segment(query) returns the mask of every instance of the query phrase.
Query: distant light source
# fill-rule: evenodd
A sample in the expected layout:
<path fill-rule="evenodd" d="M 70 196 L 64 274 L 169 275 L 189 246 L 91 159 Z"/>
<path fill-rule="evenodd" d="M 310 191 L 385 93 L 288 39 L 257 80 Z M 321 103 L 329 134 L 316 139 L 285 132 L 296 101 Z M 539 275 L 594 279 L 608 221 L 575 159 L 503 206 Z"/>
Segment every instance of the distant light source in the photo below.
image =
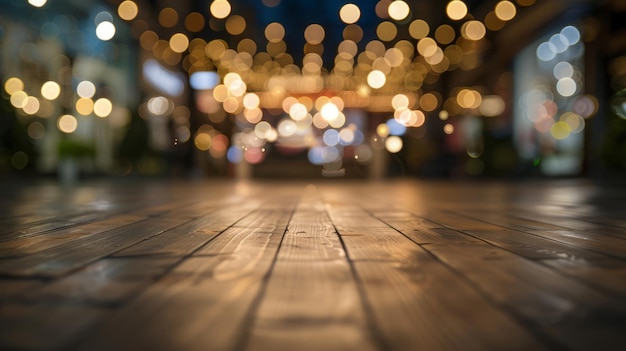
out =
<path fill-rule="evenodd" d="M 78 123 L 77 119 L 74 116 L 70 115 L 62 115 L 57 122 L 58 129 L 65 133 L 72 133 L 77 129 Z"/>
<path fill-rule="evenodd" d="M 41 89 L 41 93 L 44 98 L 48 100 L 54 100 L 60 95 L 61 89 L 59 84 L 53 81 L 47 81 L 42 85 Z"/>
<path fill-rule="evenodd" d="M 113 109 L 113 107 L 112 103 L 109 99 L 105 98 L 99 98 L 94 102 L 93 111 L 96 116 L 103 118 L 108 117 L 111 113 Z"/>
<path fill-rule="evenodd" d="M 448 3 L 448 4 L 446 8 L 446 12 L 449 18 L 453 20 L 459 20 L 463 18 L 467 15 L 468 10 L 466 4 L 462 1 L 455 0 Z"/>
<path fill-rule="evenodd" d="M 385 85 L 386 81 L 386 77 L 384 73 L 382 71 L 378 70 L 373 70 L 368 74 L 367 79 L 368 85 L 373 88 L 376 89 L 380 88 Z"/>
<path fill-rule="evenodd" d="M 351 24 L 355 23 L 359 20 L 361 13 L 359 8 L 357 5 L 349 3 L 349 4 L 344 5 L 340 10 L 339 14 L 340 18 L 343 22 L 347 24 Z"/>
<path fill-rule="evenodd" d="M 495 7 L 495 13 L 498 18 L 503 21 L 509 21 L 514 18 L 516 14 L 516 10 L 515 6 L 512 2 L 504 0 L 505 1 L 500 1 Z"/>
<path fill-rule="evenodd" d="M 47 0 L 28 0 L 28 3 L 33 6 L 36 7 L 43 7 L 47 2 Z"/>
<path fill-rule="evenodd" d="M 124 0 L 126 1 L 121 2 L 118 7 L 118 15 L 123 19 L 128 21 L 132 20 L 137 16 L 138 12 L 138 7 L 136 3 L 132 1 L 128 0 Z"/>
<path fill-rule="evenodd" d="M 391 18 L 395 20 L 399 21 L 403 20 L 407 18 L 410 12 L 410 10 L 409 6 L 406 2 L 399 0 L 398 0 L 391 2 L 391 3 L 388 8 L 388 13 Z"/>
<path fill-rule="evenodd" d="M 403 142 L 401 138 L 397 136 L 389 136 L 385 141 L 385 146 L 387 150 L 388 151 L 392 153 L 396 153 L 400 151 L 401 150 L 403 146 Z"/>
<path fill-rule="evenodd" d="M 214 0 L 210 6 L 210 11 L 211 13 L 215 18 L 222 19 L 226 18 L 230 13 L 231 11 L 231 6 L 229 2 L 225 0 Z"/>
<path fill-rule="evenodd" d="M 113 38 L 115 34 L 116 30 L 114 24 L 108 21 L 103 21 L 98 24 L 96 28 L 96 35 L 100 40 L 107 41 Z"/>

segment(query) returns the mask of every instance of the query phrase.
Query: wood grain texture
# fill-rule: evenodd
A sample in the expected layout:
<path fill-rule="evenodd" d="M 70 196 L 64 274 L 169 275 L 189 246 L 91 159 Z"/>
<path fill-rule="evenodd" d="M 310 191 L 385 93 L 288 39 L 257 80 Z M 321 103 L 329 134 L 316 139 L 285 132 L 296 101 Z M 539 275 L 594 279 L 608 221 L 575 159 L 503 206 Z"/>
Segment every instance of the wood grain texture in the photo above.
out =
<path fill-rule="evenodd" d="M 329 181 L 243 181 L 169 182 L 156 180 L 84 183 L 71 188 L 48 184 L 11 187 L 0 183 L 0 205 L 7 209 L 0 214 L 0 349 L 5 350 L 312 350 L 619 350 L 626 349 L 626 236 L 622 211 L 626 204 L 626 188 L 601 186 L 580 180 L 508 183 L 395 180 L 387 182 Z"/>

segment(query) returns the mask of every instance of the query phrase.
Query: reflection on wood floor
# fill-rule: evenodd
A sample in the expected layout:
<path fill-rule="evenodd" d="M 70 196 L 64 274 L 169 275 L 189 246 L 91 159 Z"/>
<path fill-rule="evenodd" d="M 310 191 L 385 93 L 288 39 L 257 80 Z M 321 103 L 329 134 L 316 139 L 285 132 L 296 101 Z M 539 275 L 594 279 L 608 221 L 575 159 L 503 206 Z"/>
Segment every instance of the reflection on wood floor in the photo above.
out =
<path fill-rule="evenodd" d="M 529 183 L 464 183 L 398 180 L 386 184 L 369 182 L 214 182 L 190 183 L 156 182 L 88 183 L 69 188 L 54 185 L 2 186 L 0 222 L 0 349 L 28 350 L 448 350 L 626 349 L 626 190 L 620 187 L 601 187 L 577 180 Z"/>

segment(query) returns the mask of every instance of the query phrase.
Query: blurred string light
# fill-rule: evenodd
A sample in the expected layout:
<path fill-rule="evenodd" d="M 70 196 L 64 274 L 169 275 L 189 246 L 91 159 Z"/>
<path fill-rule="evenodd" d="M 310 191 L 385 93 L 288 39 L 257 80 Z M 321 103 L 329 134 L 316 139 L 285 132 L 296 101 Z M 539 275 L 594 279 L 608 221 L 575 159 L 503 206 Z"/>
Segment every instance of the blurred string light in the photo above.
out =
<path fill-rule="evenodd" d="M 233 43 L 219 39 L 207 40 L 192 36 L 208 27 L 213 31 L 223 31 L 233 37 L 246 33 L 249 24 L 227 0 L 212 0 L 207 13 L 195 12 L 184 14 L 171 7 L 165 7 L 158 13 L 158 25 L 170 29 L 167 37 L 161 37 L 139 18 L 141 2 L 127 0 L 119 2 L 116 13 L 123 21 L 131 21 L 142 48 L 155 57 L 145 61 L 143 67 L 144 78 L 164 95 L 150 98 L 144 107 L 153 115 L 163 116 L 171 114 L 174 107 L 172 100 L 184 91 L 183 79 L 167 66 L 181 65 L 188 74 L 189 84 L 196 91 L 197 101 L 211 121 L 223 120 L 227 112 L 234 115 L 248 133 L 265 140 L 304 135 L 303 131 L 315 128 L 321 137 L 328 132 L 337 147 L 352 145 L 362 138 L 362 132 L 351 125 L 343 106 L 356 107 L 393 113 L 387 134 L 381 140 L 396 136 L 398 129 L 418 128 L 426 122 L 428 112 L 434 112 L 443 120 L 460 113 L 469 113 L 492 117 L 501 114 L 504 109 L 501 97 L 484 95 L 475 88 L 456 89 L 453 96 L 445 98 L 436 92 L 429 92 L 424 87 L 436 82 L 442 73 L 459 69 L 471 69 L 480 66 L 479 57 L 487 31 L 499 29 L 516 16 L 519 7 L 533 5 L 533 0 L 498 1 L 484 20 L 471 13 L 464 1 L 452 0 L 446 6 L 446 14 L 451 23 L 432 27 L 414 11 L 412 2 L 400 0 L 378 2 L 374 11 L 381 20 L 376 27 L 375 39 L 365 42 L 363 28 L 357 24 L 361 18 L 361 9 L 356 4 L 348 3 L 340 7 L 337 16 L 345 25 L 342 42 L 333 49 L 325 43 L 327 28 L 318 23 L 309 24 L 301 34 L 306 41 L 302 62 L 295 62 L 298 56 L 288 51 L 285 37 L 295 33 L 287 33 L 283 24 L 274 21 L 264 28 L 265 45 L 246 37 Z M 76 103 L 77 113 L 84 115 L 88 112 L 100 117 L 114 116 L 112 101 L 105 99 L 95 99 L 95 84 L 92 94 L 76 90 L 80 98 Z M 96 17 L 96 34 L 100 40 L 111 40 L 115 35 L 114 18 L 105 10 Z M 565 27 L 558 36 L 546 42 L 547 48 L 555 52 L 580 40 L 580 34 Z M 572 92 L 570 78 L 577 84 L 572 97 L 581 89 L 574 75 L 568 75 L 566 67 L 554 72 L 562 78 L 562 95 Z M 22 108 L 46 101 L 29 96 L 22 87 L 16 90 L 15 105 Z M 275 110 L 292 97 L 296 100 L 283 110 L 288 118 L 273 119 L 275 127 L 267 121 L 267 110 Z M 44 100 L 54 100 L 59 96 L 51 82 L 40 92 Z M 245 151 L 238 159 L 258 160 L 260 146 L 243 145 L 251 150 L 247 157 Z M 263 5 L 274 8 L 281 0 L 263 0 Z M 303 95 L 315 96 L 329 93 L 337 96 L 303 99 Z M 336 56 L 326 63 L 327 51 L 335 49 Z M 237 159 L 236 152 L 224 147 L 224 152 Z M 492 25 L 488 25 L 488 18 L 494 19 Z M 403 38 L 407 29 L 410 37 Z M 187 29 L 186 35 L 178 27 Z"/>

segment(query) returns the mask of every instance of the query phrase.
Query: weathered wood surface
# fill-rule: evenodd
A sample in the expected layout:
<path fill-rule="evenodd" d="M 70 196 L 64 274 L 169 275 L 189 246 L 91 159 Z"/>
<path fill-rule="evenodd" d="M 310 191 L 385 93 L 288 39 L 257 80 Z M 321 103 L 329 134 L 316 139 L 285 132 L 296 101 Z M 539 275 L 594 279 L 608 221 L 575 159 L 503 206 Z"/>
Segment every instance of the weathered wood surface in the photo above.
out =
<path fill-rule="evenodd" d="M 602 187 L 588 182 L 571 180 L 512 184 L 399 181 L 389 183 L 343 182 L 319 182 L 315 185 L 302 182 L 148 182 L 96 183 L 65 187 L 49 184 L 12 187 L 1 194 L 0 233 L 0 350 L 464 350 L 617 350 L 626 349 L 626 236 L 626 187 Z"/>

